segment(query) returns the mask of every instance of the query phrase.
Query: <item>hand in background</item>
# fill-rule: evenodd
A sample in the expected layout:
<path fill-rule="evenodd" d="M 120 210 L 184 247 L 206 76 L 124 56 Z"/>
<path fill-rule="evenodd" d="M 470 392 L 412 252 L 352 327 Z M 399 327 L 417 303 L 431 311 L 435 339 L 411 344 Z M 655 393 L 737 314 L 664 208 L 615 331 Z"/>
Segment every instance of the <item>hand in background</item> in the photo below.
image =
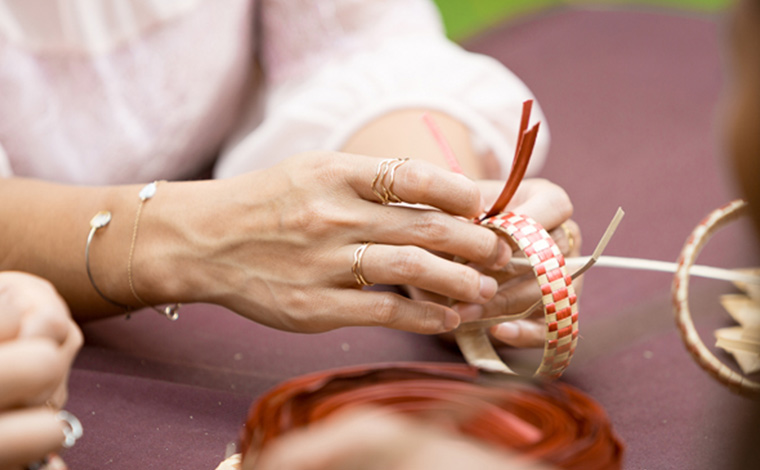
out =
<path fill-rule="evenodd" d="M 15 272 L 1 272 L 0 277 L 0 470 L 17 469 L 30 462 L 40 460 L 61 447 L 64 440 L 61 422 L 56 418 L 56 414 L 67 398 L 67 379 L 71 364 L 82 343 L 82 335 L 70 316 L 68 308 L 50 283 L 40 278 L 27 274 Z"/>
<path fill-rule="evenodd" d="M 476 468 L 480 470 L 539 470 L 548 468 L 522 457 L 517 457 L 501 450 L 456 434 L 452 434 L 430 426 L 395 415 L 369 410 L 352 410 L 315 424 L 304 430 L 290 433 L 267 447 L 258 458 L 246 458 L 242 466 L 243 470 L 413 470 L 423 469 L 456 470 L 467 468 Z"/>

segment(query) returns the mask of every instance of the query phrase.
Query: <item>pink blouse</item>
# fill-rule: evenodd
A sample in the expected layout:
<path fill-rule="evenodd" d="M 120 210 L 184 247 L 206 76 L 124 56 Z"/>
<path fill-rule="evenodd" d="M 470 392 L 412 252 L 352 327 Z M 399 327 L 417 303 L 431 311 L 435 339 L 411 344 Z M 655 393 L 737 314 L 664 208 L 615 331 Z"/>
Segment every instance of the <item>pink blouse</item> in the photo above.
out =
<path fill-rule="evenodd" d="M 522 101 L 533 96 L 517 77 L 493 59 L 467 52 L 445 38 L 436 8 L 425 0 L 0 0 L 0 176 L 19 176 L 81 184 L 112 184 L 188 178 L 210 169 L 217 178 L 270 166 L 293 154 L 308 150 L 339 150 L 355 131 L 391 110 L 422 107 L 444 111 L 470 127 L 477 146 L 495 151 L 505 171 L 509 168 Z M 548 147 L 548 133 L 544 127 L 534 157 L 533 172 L 540 166 Z"/>

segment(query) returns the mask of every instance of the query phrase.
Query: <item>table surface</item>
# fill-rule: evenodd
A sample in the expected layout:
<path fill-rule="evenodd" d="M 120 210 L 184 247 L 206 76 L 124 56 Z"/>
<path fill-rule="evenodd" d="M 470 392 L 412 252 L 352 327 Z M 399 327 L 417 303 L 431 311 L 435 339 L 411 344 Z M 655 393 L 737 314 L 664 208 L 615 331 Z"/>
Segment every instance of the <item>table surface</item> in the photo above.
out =
<path fill-rule="evenodd" d="M 548 116 L 553 145 L 543 176 L 564 185 L 573 200 L 586 242 L 585 252 L 591 250 L 619 205 L 628 212 L 606 254 L 675 261 L 687 235 L 705 214 L 735 197 L 720 150 L 714 116 L 723 80 L 718 20 L 707 17 L 690 17 L 641 11 L 596 11 L 562 10 L 496 29 L 470 41 L 465 47 L 494 57 L 513 69 L 534 91 Z M 285 379 L 308 372 L 349 365 L 393 361 L 463 362 L 458 351 L 435 338 L 388 330 L 349 328 L 318 335 L 289 334 L 262 327 L 214 305 L 195 305 L 184 307 L 179 321 L 172 323 L 150 312 L 85 325 L 86 343 L 72 370 L 68 408 L 82 420 L 86 435 L 64 456 L 72 469 L 146 469 L 211 470 L 223 459 L 227 445 L 236 441 L 250 403 L 261 393 Z M 735 438 L 753 410 L 751 402 L 728 391 L 697 367 L 685 350 L 672 321 L 669 274 L 594 268 L 587 274 L 580 303 L 581 333 L 577 354 L 563 379 L 600 401 L 626 446 L 625 469 L 725 468 L 735 445 Z M 702 254 L 698 263 L 730 267 L 758 265 L 759 256 L 747 223 L 737 223 L 720 232 Z M 732 324 L 718 302 L 719 294 L 734 291 L 724 282 L 693 279 L 691 299 L 696 325 L 709 345 L 715 328 Z M 517 351 L 503 350 L 505 357 L 522 354 Z M 718 351 L 720 359 L 730 362 L 731 358 Z"/>

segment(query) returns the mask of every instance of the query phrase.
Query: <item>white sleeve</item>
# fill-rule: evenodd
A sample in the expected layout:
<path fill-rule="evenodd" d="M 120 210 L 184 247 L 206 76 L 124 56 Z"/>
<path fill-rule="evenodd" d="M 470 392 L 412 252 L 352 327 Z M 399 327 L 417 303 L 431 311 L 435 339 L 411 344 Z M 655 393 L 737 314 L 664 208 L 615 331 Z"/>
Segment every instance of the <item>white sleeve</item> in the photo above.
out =
<path fill-rule="evenodd" d="M 495 59 L 465 51 L 445 38 L 438 13 L 427 0 L 392 0 L 383 2 L 350 0 L 331 0 L 334 10 L 344 3 L 365 4 L 374 10 L 371 15 L 362 15 L 366 24 L 353 19 L 350 27 L 341 30 L 352 39 L 334 42 L 336 51 L 310 51 L 299 61 L 269 59 L 272 66 L 267 73 L 268 87 L 265 94 L 262 120 L 239 134 L 240 138 L 225 149 L 216 170 L 216 176 L 225 177 L 255 169 L 266 168 L 294 154 L 309 150 L 340 150 L 353 134 L 372 121 L 394 110 L 423 108 L 446 113 L 470 128 L 477 150 L 492 150 L 499 160 L 503 179 L 511 166 L 523 101 L 535 98 L 522 81 Z M 548 129 L 543 122 L 529 172 L 535 174 L 542 164 L 548 149 Z M 533 121 L 544 120 L 540 107 L 534 105 Z M 419 131 L 427 132 L 422 124 Z"/>
<path fill-rule="evenodd" d="M 0 147 L 0 178 L 5 178 L 13 176 L 13 172 L 12 172 L 10 164 L 6 154 L 1 144 Z"/>

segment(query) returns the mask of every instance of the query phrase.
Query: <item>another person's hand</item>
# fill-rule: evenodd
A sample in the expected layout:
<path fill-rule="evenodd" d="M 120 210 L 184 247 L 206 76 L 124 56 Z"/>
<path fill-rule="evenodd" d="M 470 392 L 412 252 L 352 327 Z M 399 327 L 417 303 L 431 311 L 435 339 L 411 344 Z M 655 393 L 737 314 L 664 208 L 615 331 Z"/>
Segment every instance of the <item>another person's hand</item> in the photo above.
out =
<path fill-rule="evenodd" d="M 567 193 L 559 186 L 543 179 L 524 180 L 506 210 L 520 214 L 528 215 L 547 229 L 565 256 L 576 256 L 580 254 L 581 238 L 578 225 L 570 219 L 573 208 Z M 480 267 L 483 274 L 496 278 L 499 283 L 499 290 L 489 302 L 480 304 L 461 302 L 454 304 L 454 309 L 461 315 L 462 321 L 467 321 L 504 315 L 520 313 L 531 306 L 540 299 L 540 291 L 534 275 L 529 267 L 520 267 L 510 263 L 505 268 L 495 271 Z M 545 329 L 542 314 L 532 318 L 508 322 L 492 327 L 490 331 L 492 338 L 516 347 L 542 347 L 545 339 Z M 489 180 L 478 182 L 485 199 L 489 204 L 496 200 L 503 187 L 503 182 Z M 439 295 L 412 288 L 410 292 L 412 298 L 447 303 L 448 299 Z M 580 280 L 576 280 L 574 284 L 579 291 Z"/>
<path fill-rule="evenodd" d="M 523 457 L 517 457 L 496 448 L 401 417 L 371 410 L 350 411 L 300 431 L 292 432 L 268 446 L 260 456 L 247 457 L 242 466 L 243 470 L 414 470 L 422 469 L 455 470 L 475 467 L 480 470 L 536 470 L 549 468 Z"/>
<path fill-rule="evenodd" d="M 60 448 L 64 440 L 61 422 L 56 417 L 56 413 L 65 403 L 67 379 L 71 364 L 82 343 L 81 333 L 71 318 L 67 307 L 52 285 L 38 277 L 18 272 L 1 272 L 0 277 L 0 470 L 20 469 L 24 465 L 41 459 Z"/>
<path fill-rule="evenodd" d="M 145 297 L 155 303 L 171 300 L 215 302 L 263 324 L 290 331 L 317 332 L 345 326 L 379 325 L 421 333 L 442 333 L 459 325 L 459 315 L 447 305 L 410 300 L 394 293 L 360 289 L 352 270 L 358 248 L 371 241 L 359 263 L 366 281 L 381 284 L 406 284 L 462 301 L 478 304 L 488 302 L 496 292 L 497 281 L 473 268 L 436 256 L 433 252 L 466 258 L 484 267 L 499 268 L 506 264 L 511 254 L 507 244 L 489 230 L 466 221 L 483 211 L 484 202 L 474 181 L 422 161 L 411 160 L 396 168 L 392 191 L 404 202 L 433 206 L 427 209 L 380 204 L 371 187 L 381 159 L 329 152 L 298 155 L 272 168 L 226 180 L 169 185 L 159 190 L 156 203 L 144 213 L 134 271 L 143 276 L 164 266 L 168 271 L 157 273 L 150 285 L 143 281 L 137 291 L 146 292 L 152 286 L 176 286 L 183 290 L 176 295 L 166 293 L 164 299 Z M 143 249 L 151 229 L 156 235 L 152 251 Z M 178 219 L 179 209 L 197 206 L 197 211 L 187 211 Z M 149 267 L 139 265 L 141 259 L 153 262 Z"/>

